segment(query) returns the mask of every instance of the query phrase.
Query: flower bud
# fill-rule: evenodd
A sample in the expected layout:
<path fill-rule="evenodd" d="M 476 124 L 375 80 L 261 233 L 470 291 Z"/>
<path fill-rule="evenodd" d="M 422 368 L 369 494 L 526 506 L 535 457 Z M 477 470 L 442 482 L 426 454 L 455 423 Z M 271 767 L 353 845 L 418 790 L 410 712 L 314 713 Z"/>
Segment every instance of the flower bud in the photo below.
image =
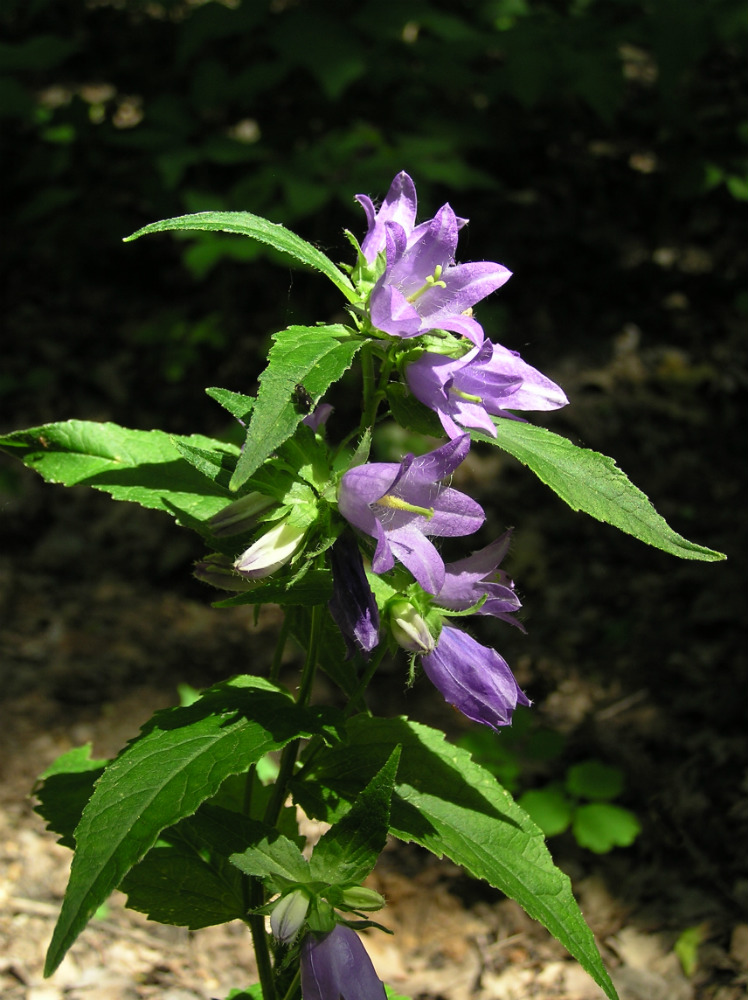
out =
<path fill-rule="evenodd" d="M 350 886 L 342 890 L 341 906 L 351 910 L 360 911 L 375 911 L 380 909 L 385 906 L 385 900 L 383 896 L 375 890 L 362 886 Z"/>
<path fill-rule="evenodd" d="M 401 647 L 411 652 L 422 654 L 428 654 L 435 649 L 436 643 L 424 619 L 417 611 L 410 602 L 404 599 L 394 601 L 389 607 L 391 633 Z"/>
<path fill-rule="evenodd" d="M 208 521 L 212 533 L 217 537 L 229 536 L 251 530 L 257 525 L 257 516 L 276 502 L 272 498 L 257 492 L 251 492 L 231 503 L 215 514 Z"/>
<path fill-rule="evenodd" d="M 270 922 L 271 930 L 275 938 L 283 944 L 289 945 L 294 941 L 305 921 L 310 905 L 310 899 L 302 889 L 295 889 L 289 893 L 281 897 L 270 914 Z"/>
<path fill-rule="evenodd" d="M 229 558 L 219 553 L 212 553 L 193 565 L 193 575 L 200 581 L 211 585 L 219 589 L 237 592 L 245 592 L 253 588 L 253 583 L 237 574 Z"/>
<path fill-rule="evenodd" d="M 291 524 L 286 520 L 282 520 L 267 532 L 234 561 L 234 569 L 249 579 L 261 579 L 270 575 L 287 563 L 302 544 L 306 529 Z"/>

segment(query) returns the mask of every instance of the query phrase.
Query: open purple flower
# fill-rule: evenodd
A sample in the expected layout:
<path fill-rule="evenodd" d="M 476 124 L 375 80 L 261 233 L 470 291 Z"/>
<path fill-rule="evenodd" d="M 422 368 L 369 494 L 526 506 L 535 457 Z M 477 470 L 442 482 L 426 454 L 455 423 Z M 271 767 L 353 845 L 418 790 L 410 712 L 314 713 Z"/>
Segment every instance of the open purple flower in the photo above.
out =
<path fill-rule="evenodd" d="M 310 933 L 304 938 L 301 948 L 301 983 L 303 1000 L 385 1000 L 385 990 L 358 935 L 348 927 L 338 923 L 331 932 L 320 936 Z"/>
<path fill-rule="evenodd" d="M 386 219 L 380 226 L 378 217 L 373 231 L 380 242 L 383 227 L 386 252 L 386 269 L 372 290 L 369 304 L 371 321 L 375 327 L 392 336 L 408 338 L 436 329 L 448 330 L 467 337 L 477 345 L 483 342 L 483 329 L 468 313 L 476 303 L 505 283 L 512 273 L 500 264 L 489 262 L 478 262 L 456 265 L 454 259 L 460 222 L 449 205 L 445 204 L 429 222 L 409 232 L 398 220 Z M 395 210 L 389 210 L 389 215 L 396 216 Z"/>
<path fill-rule="evenodd" d="M 568 401 L 560 387 L 522 360 L 518 354 L 488 340 L 458 359 L 426 352 L 406 368 L 406 379 L 413 394 L 425 405 L 436 411 L 447 434 L 452 437 L 462 434 L 466 427 L 478 428 L 496 438 L 496 430 L 490 415 L 512 417 L 506 410 L 548 410 L 564 406 Z"/>
<path fill-rule="evenodd" d="M 400 463 L 371 463 L 352 468 L 342 476 L 338 499 L 340 513 L 355 527 L 376 539 L 377 545 L 372 564 L 373 571 L 379 574 L 391 570 L 396 559 L 405 565 L 425 591 L 436 595 L 444 585 L 445 571 L 443 560 L 427 536 L 465 536 L 478 530 L 485 518 L 482 508 L 468 496 L 443 484 L 441 480 L 452 473 L 467 455 L 470 443 L 469 435 L 465 434 L 418 458 L 409 453 Z"/>
<path fill-rule="evenodd" d="M 529 700 L 519 687 L 509 666 L 496 651 L 479 643 L 465 632 L 445 625 L 441 631 L 436 648 L 421 659 L 425 673 L 449 703 L 471 720 L 495 728 L 511 724 L 512 714 L 518 704 L 530 706 Z"/>
<path fill-rule="evenodd" d="M 377 645 L 379 637 L 379 613 L 376 601 L 366 578 L 360 551 L 353 535 L 347 529 L 334 543 L 329 551 L 333 578 L 333 595 L 328 605 L 332 617 L 342 634 L 346 644 L 348 659 L 358 650 L 366 656 Z"/>
<path fill-rule="evenodd" d="M 486 599 L 476 613 L 496 617 L 524 631 L 524 627 L 512 615 L 522 606 L 514 590 L 514 584 L 506 572 L 498 568 L 508 549 L 512 531 L 507 531 L 491 544 L 460 560 L 447 564 L 444 583 L 436 598 L 436 604 L 446 609 L 457 611 L 467 610 L 486 595 Z"/>

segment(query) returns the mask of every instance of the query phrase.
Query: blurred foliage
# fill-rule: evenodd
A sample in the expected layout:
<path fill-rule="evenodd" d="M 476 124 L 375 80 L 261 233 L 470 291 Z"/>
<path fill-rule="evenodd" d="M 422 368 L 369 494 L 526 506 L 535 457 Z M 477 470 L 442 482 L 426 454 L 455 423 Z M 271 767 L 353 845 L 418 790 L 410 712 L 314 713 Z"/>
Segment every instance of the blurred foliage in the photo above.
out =
<path fill-rule="evenodd" d="M 747 199 L 746 136 L 736 105 L 748 17 L 742 0 L 689 4 L 671 0 L 364 0 L 354 5 L 341 0 L 160 0 L 6 0 L 0 15 L 5 40 L 0 46 L 0 105 L 8 170 L 4 187 L 8 224 L 17 236 L 8 260 L 12 286 L 24 292 L 42 279 L 52 304 L 83 276 L 111 301 L 113 287 L 132 305 L 148 274 L 155 256 L 130 249 L 128 259 L 112 244 L 146 222 L 199 209 L 247 209 L 295 228 L 308 239 L 333 240 L 343 227 L 362 227 L 350 198 L 357 190 L 383 195 L 396 170 L 413 173 L 426 211 L 449 197 L 471 218 L 471 255 L 499 258 L 522 271 L 525 289 L 513 294 L 521 315 L 524 295 L 535 299 L 541 278 L 550 304 L 562 297 L 564 244 L 575 233 L 577 267 L 600 279 L 600 261 L 623 252 L 643 211 L 655 241 L 675 226 L 682 200 Z M 264 251 L 218 233 L 176 245 L 186 270 L 198 281 L 214 275 L 219 261 L 227 265 L 215 284 L 226 313 L 247 312 L 245 262 Z M 205 333 L 180 333 L 167 321 L 162 334 L 174 359 L 175 340 L 185 344 L 185 356 L 168 366 L 170 379 L 195 365 L 195 344 Z M 259 275 L 252 300 L 255 317 L 274 311 L 283 286 Z M 6 371 L 1 390 L 38 387 L 39 372 Z M 562 299 L 577 321 L 590 319 L 589 296 L 584 288 Z M 28 330 L 30 298 L 23 294 L 11 330 Z M 497 305 L 482 317 L 501 328 L 505 318 Z M 189 297 L 177 303 L 186 325 L 193 321 Z M 303 306 L 335 309 L 333 297 Z M 188 289 L 188 276 L 165 279 Z M 92 338 L 77 330 L 88 350 Z"/>
<path fill-rule="evenodd" d="M 479 763 L 493 773 L 507 789 L 518 796 L 517 800 L 548 838 L 570 830 L 579 846 L 600 854 L 632 844 L 641 831 L 641 824 L 631 811 L 611 802 L 621 796 L 624 790 L 625 778 L 622 770 L 596 759 L 588 759 L 567 767 L 563 779 L 537 784 L 538 774 L 558 770 L 566 742 L 562 733 L 538 723 L 531 711 L 519 707 L 514 716 L 512 726 L 498 734 L 484 728 L 472 727 L 457 740 L 458 744 L 469 751 Z"/>

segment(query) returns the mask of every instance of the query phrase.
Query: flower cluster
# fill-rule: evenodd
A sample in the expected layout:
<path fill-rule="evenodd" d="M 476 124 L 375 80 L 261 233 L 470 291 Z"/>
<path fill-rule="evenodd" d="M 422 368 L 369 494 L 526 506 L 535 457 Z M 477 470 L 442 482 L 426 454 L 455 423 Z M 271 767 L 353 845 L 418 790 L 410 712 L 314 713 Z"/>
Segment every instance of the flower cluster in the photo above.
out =
<path fill-rule="evenodd" d="M 399 463 L 377 462 L 356 465 L 343 474 L 338 491 L 338 510 L 349 524 L 374 542 L 370 573 L 381 578 L 402 564 L 416 583 L 382 598 L 382 585 L 377 590 L 394 641 L 421 659 L 423 670 L 448 701 L 472 720 L 496 728 L 509 724 L 517 704 L 530 705 L 503 657 L 462 630 L 443 623 L 446 617 L 472 612 L 495 617 L 522 628 L 513 616 L 521 606 L 511 580 L 499 567 L 509 545 L 509 533 L 463 559 L 445 564 L 432 539 L 473 535 L 486 519 L 477 502 L 449 485 L 449 479 L 470 452 L 469 427 L 496 436 L 495 417 L 515 417 L 511 410 L 552 409 L 567 403 L 563 390 L 507 348 L 489 341 L 472 313 L 473 306 L 507 281 L 511 273 L 501 264 L 486 262 L 458 264 L 454 261 L 459 231 L 465 224 L 446 203 L 431 220 L 416 225 L 417 197 L 412 179 L 401 171 L 378 211 L 367 195 L 356 196 L 366 214 L 369 228 L 361 245 L 361 255 L 376 276 L 365 305 L 372 330 L 390 337 L 410 339 L 431 333 L 405 354 L 404 376 L 412 395 L 437 414 L 449 439 L 443 446 L 418 457 L 408 453 Z M 367 656 L 379 641 L 379 608 L 367 581 L 361 555 L 350 539 L 332 547 L 335 594 L 329 606 L 352 654 L 356 649 Z"/>

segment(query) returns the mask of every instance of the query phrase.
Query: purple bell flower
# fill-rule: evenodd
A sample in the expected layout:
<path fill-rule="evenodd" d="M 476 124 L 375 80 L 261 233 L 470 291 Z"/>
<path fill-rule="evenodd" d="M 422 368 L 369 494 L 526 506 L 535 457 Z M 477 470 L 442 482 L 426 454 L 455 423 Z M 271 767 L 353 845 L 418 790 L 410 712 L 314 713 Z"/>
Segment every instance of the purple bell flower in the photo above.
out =
<path fill-rule="evenodd" d="M 417 399 L 437 413 L 446 433 L 452 438 L 464 432 L 465 428 L 477 428 L 496 438 L 496 430 L 490 415 L 512 417 L 508 410 L 551 410 L 567 404 L 568 400 L 560 387 L 522 360 L 518 354 L 490 341 L 485 342 L 458 359 L 427 352 L 406 368 L 406 379 L 411 390 Z"/>
<path fill-rule="evenodd" d="M 330 549 L 330 558 L 333 577 L 333 595 L 328 604 L 330 614 L 343 635 L 347 649 L 347 659 L 358 650 L 366 656 L 379 642 L 379 611 L 373 594 L 367 580 L 360 551 L 353 535 L 347 531 L 338 537 Z"/>
<path fill-rule="evenodd" d="M 331 932 L 320 936 L 310 933 L 304 938 L 301 948 L 301 983 L 303 1000 L 385 1000 L 386 995 L 383 983 L 379 979 L 361 940 L 355 932 L 339 923 Z"/>
<path fill-rule="evenodd" d="M 425 673 L 447 701 L 469 719 L 496 729 L 511 724 L 512 713 L 518 704 L 530 706 L 529 700 L 519 687 L 509 666 L 496 651 L 479 643 L 466 633 L 444 624 L 435 649 L 421 659 Z"/>
<path fill-rule="evenodd" d="M 417 206 L 417 197 L 414 183 L 411 178 L 404 170 L 396 175 L 380 208 L 376 210 L 370 197 L 360 193 L 354 197 L 363 208 L 366 214 L 369 229 L 361 245 L 362 252 L 368 264 L 373 264 L 378 254 L 386 249 L 385 223 L 397 223 L 404 230 L 409 246 L 416 241 L 427 231 L 432 219 L 415 226 L 415 221 Z M 467 223 L 467 219 L 456 217 L 458 229 L 463 227 Z"/>
<path fill-rule="evenodd" d="M 349 469 L 342 478 L 338 498 L 339 511 L 350 524 L 374 538 L 377 544 L 372 563 L 372 570 L 379 575 L 392 569 L 396 559 L 406 566 L 423 589 L 437 595 L 444 585 L 445 571 L 443 560 L 427 536 L 463 536 L 476 532 L 486 518 L 482 508 L 468 496 L 443 484 L 441 480 L 450 475 L 467 455 L 470 444 L 469 435 L 465 434 L 418 458 L 409 453 L 400 463 L 369 463 Z"/>
<path fill-rule="evenodd" d="M 370 298 L 370 318 L 375 327 L 392 336 L 408 338 L 436 329 L 448 330 L 464 336 L 479 346 L 483 340 L 483 330 L 469 313 L 475 304 L 505 283 L 512 274 L 508 269 L 497 263 L 479 262 L 457 265 L 454 260 L 460 222 L 449 205 L 445 204 L 427 224 L 410 233 L 397 221 L 385 221 L 386 270 L 373 287 Z"/>
<path fill-rule="evenodd" d="M 508 550 L 511 538 L 511 529 L 492 543 L 469 556 L 446 565 L 445 581 L 435 600 L 438 605 L 449 610 L 464 611 L 476 604 L 483 596 L 487 598 L 476 613 L 496 617 L 525 631 L 524 626 L 512 616 L 522 606 L 515 592 L 513 582 L 505 571 L 498 568 Z"/>

